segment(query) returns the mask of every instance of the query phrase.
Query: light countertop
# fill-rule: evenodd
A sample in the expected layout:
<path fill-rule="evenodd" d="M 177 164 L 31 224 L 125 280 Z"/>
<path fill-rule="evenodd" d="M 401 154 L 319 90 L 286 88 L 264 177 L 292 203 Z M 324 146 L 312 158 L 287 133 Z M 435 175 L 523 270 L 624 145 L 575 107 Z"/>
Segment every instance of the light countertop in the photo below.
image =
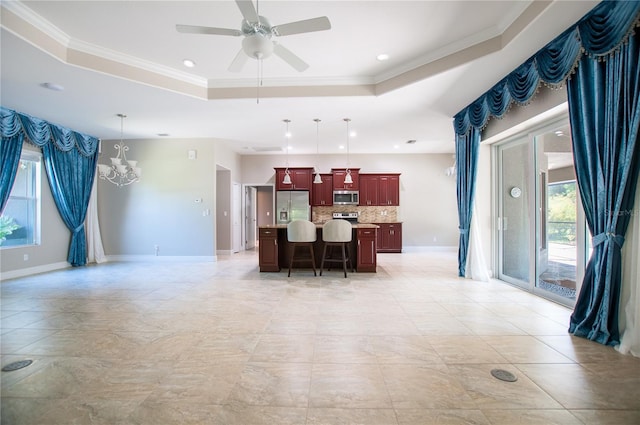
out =
<path fill-rule="evenodd" d="M 352 228 L 357 229 L 378 228 L 381 227 L 375 224 L 365 223 L 354 223 L 353 225 L 352 223 Z M 288 225 L 284 224 L 277 224 L 275 225 L 263 225 L 259 226 L 259 229 L 286 229 Z M 317 229 L 318 228 L 322 228 L 323 224 L 321 223 L 315 223 Z"/>

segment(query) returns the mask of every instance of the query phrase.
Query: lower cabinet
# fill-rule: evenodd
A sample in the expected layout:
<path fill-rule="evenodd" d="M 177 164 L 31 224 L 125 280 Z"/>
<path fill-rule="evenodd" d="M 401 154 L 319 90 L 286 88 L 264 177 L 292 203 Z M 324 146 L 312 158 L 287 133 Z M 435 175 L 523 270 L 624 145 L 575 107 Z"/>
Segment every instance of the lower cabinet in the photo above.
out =
<path fill-rule="evenodd" d="M 375 228 L 367 228 L 365 229 L 357 229 L 357 263 L 356 268 L 357 272 L 376 272 L 377 260 L 377 233 Z"/>
<path fill-rule="evenodd" d="M 376 224 L 381 227 L 378 230 L 378 235 L 377 242 L 378 240 L 377 252 L 384 253 L 400 253 L 402 250 L 402 223 L 378 223 Z"/>
<path fill-rule="evenodd" d="M 280 272 L 278 249 L 278 231 L 274 228 L 261 228 L 259 231 L 259 264 L 260 272 Z"/>

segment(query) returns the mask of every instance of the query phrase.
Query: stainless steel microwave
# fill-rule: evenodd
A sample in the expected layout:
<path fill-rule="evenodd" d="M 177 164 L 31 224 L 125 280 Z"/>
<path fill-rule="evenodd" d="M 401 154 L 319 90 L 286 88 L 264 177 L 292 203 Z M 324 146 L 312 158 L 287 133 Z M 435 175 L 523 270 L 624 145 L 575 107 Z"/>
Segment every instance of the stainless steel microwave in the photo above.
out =
<path fill-rule="evenodd" d="M 357 205 L 359 202 L 359 191 L 333 191 L 333 205 Z"/>

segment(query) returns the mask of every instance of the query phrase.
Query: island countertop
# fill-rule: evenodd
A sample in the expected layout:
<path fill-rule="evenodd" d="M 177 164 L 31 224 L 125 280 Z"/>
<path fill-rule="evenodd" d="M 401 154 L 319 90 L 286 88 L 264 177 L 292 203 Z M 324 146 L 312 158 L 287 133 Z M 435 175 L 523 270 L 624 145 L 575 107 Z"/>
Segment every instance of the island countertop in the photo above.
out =
<path fill-rule="evenodd" d="M 380 227 L 379 225 L 368 223 L 352 223 L 352 229 L 376 229 Z M 276 224 L 274 225 L 261 225 L 257 227 L 260 229 L 286 229 L 288 225 L 284 224 Z M 314 223 L 317 228 L 323 228 L 323 223 Z"/>
<path fill-rule="evenodd" d="M 258 226 L 259 268 L 261 272 L 277 272 L 283 269 L 288 269 L 291 256 L 291 244 L 287 238 L 287 224 L 275 224 Z M 377 236 L 380 226 L 376 224 L 366 223 L 351 223 L 353 235 L 349 247 L 355 267 L 358 272 L 376 272 L 377 264 Z M 314 253 L 316 264 L 321 264 L 324 245 L 322 238 L 323 223 L 314 223 L 316 228 L 317 236 L 314 246 Z"/>

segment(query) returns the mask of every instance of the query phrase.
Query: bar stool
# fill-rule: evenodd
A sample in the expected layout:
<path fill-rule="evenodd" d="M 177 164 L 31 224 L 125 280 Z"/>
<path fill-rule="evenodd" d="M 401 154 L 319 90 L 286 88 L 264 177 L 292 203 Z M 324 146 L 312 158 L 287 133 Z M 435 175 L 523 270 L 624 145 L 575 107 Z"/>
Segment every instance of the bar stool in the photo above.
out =
<path fill-rule="evenodd" d="M 287 238 L 289 243 L 290 255 L 288 278 L 291 274 L 291 269 L 294 262 L 311 261 L 314 273 L 314 276 L 317 276 L 316 271 L 314 250 L 313 245 L 317 238 L 316 235 L 316 225 L 307 220 L 294 220 L 287 224 Z M 308 247 L 310 254 L 310 258 L 294 258 L 295 253 L 297 246 Z"/>
<path fill-rule="evenodd" d="M 345 279 L 347 276 L 347 261 L 353 272 L 350 249 L 350 245 L 352 238 L 352 224 L 346 220 L 340 219 L 334 219 L 328 221 L 323 225 L 322 234 L 324 245 L 320 273 L 321 277 L 323 271 L 325 262 L 334 263 L 342 263 Z M 341 247 L 341 258 L 333 258 L 332 253 L 333 247 Z M 329 255 L 327 255 L 327 248 L 329 248 Z"/>

